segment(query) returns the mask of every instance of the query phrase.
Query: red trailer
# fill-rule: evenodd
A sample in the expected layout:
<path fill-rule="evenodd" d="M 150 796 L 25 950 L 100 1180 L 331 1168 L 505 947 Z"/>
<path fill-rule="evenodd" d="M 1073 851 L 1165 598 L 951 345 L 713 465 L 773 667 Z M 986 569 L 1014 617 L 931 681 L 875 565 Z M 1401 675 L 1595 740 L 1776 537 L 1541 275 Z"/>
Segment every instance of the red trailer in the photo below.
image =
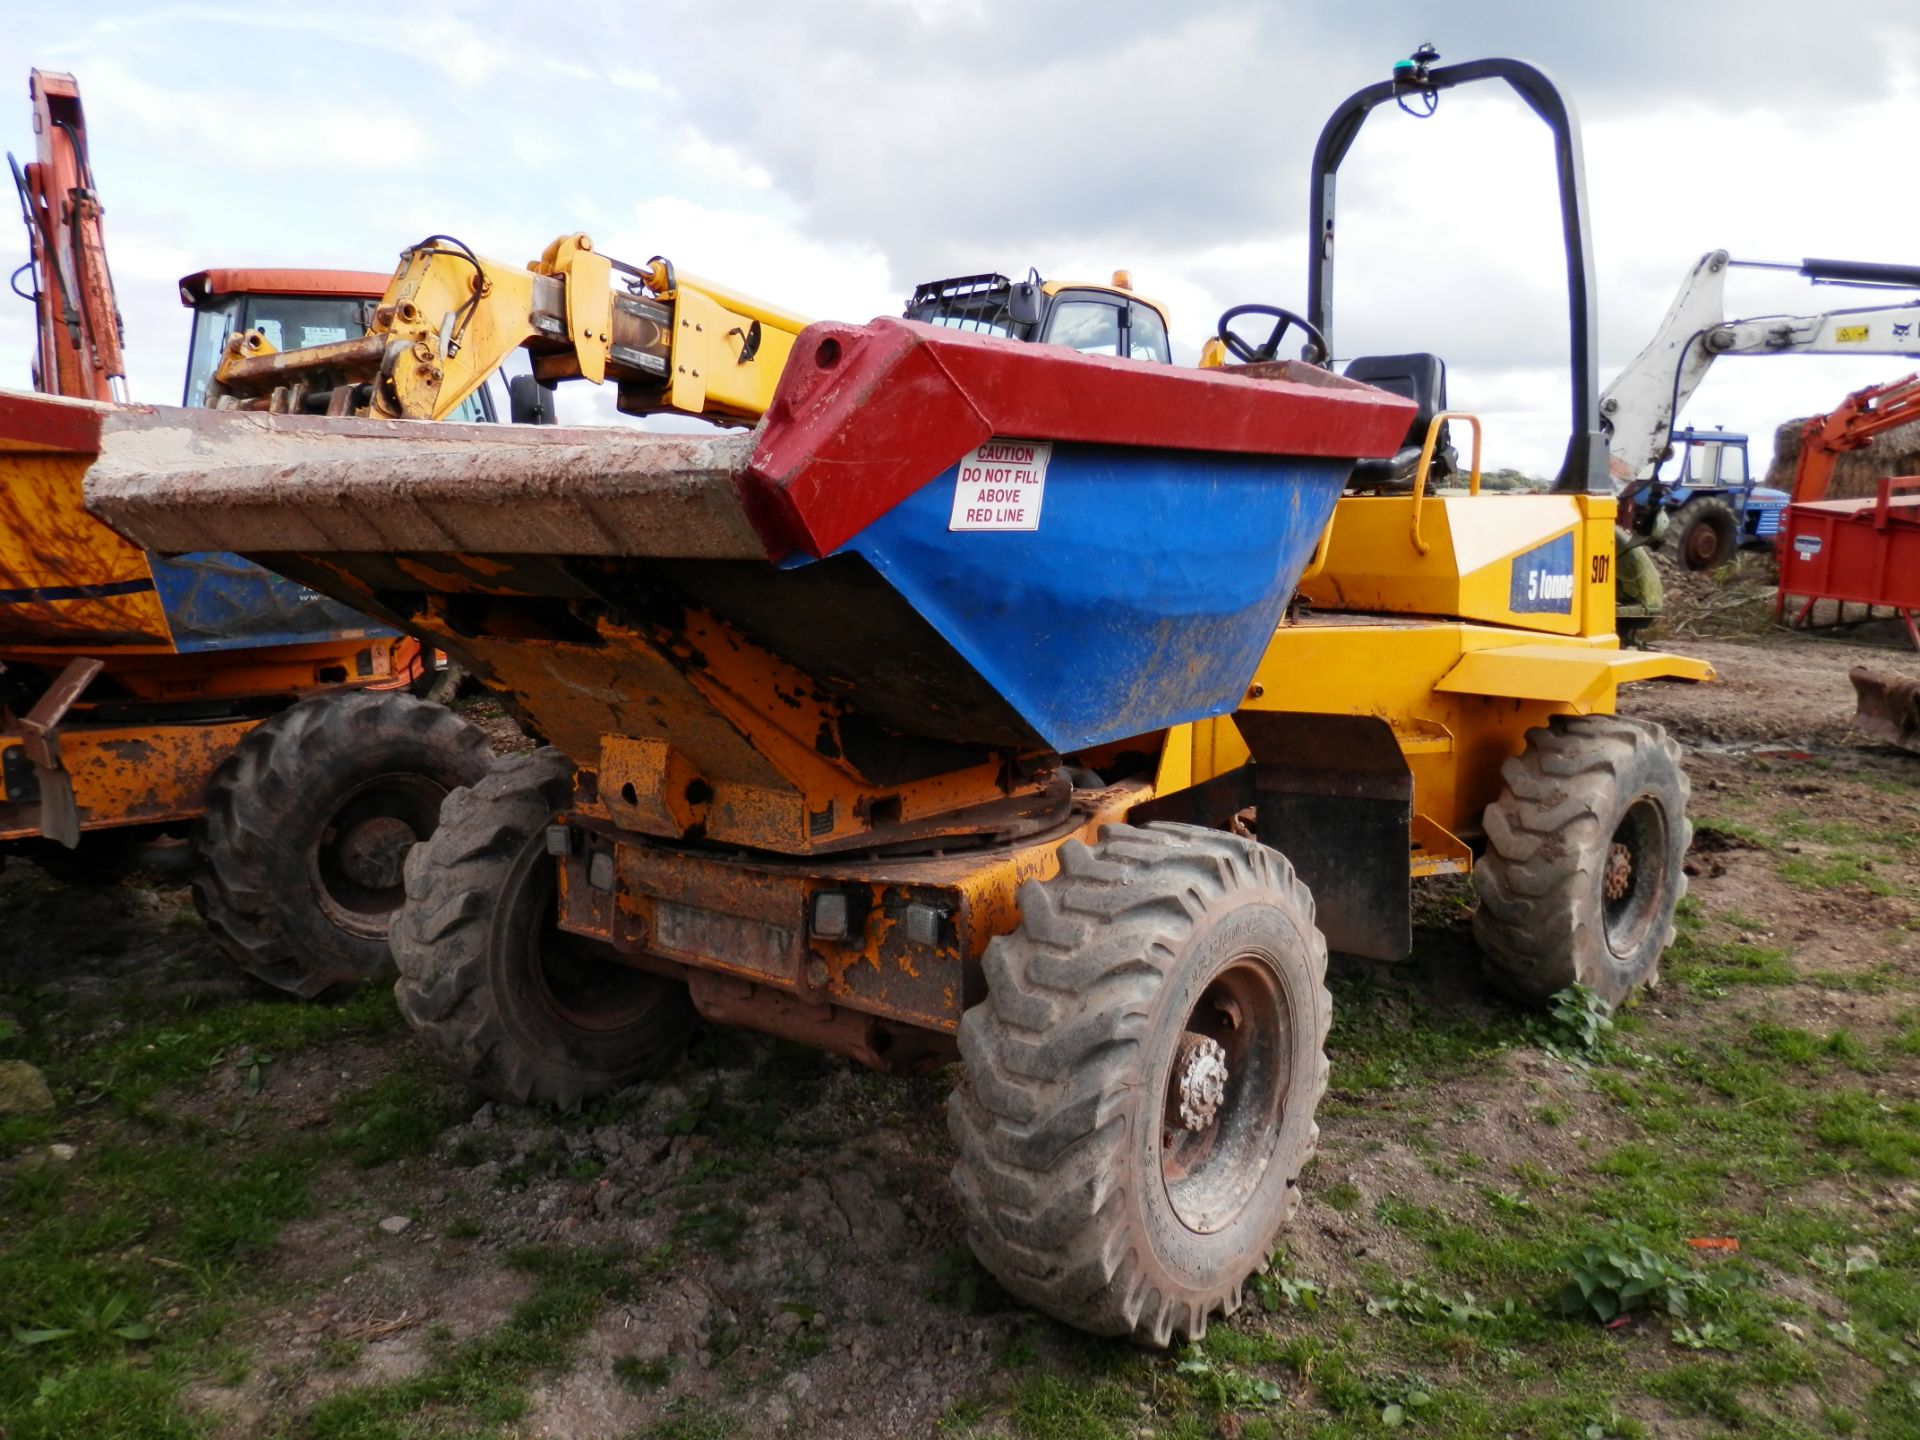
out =
<path fill-rule="evenodd" d="M 1920 609 L 1920 477 L 1886 477 L 1873 498 L 1803 501 L 1790 504 L 1781 532 L 1776 617 L 1785 612 L 1791 596 L 1796 604 L 1791 624 L 1805 627 L 1820 600 L 1892 609 L 1900 617 L 1916 649 L 1920 651 L 1920 630 L 1913 615 Z"/>

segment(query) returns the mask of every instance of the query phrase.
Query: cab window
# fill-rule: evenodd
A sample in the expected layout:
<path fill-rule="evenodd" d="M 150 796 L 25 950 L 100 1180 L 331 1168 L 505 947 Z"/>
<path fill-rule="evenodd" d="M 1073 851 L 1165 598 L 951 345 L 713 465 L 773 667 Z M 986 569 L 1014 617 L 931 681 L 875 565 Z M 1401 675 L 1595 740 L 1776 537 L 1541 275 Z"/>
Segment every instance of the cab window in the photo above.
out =
<path fill-rule="evenodd" d="M 219 362 L 226 336 L 257 328 L 278 351 L 341 341 L 365 335 L 375 301 L 353 296 L 288 296 L 261 294 L 237 294 L 210 298 L 196 310 L 183 403 L 192 408 L 204 403 L 206 389 Z"/>
<path fill-rule="evenodd" d="M 467 396 L 454 410 L 444 417 L 447 421 L 462 423 L 490 423 L 493 419 L 493 411 L 489 401 L 487 385 L 483 383 Z"/>
<path fill-rule="evenodd" d="M 1130 358 L 1171 364 L 1170 348 L 1163 317 L 1150 306 L 1135 303 L 1129 307 Z"/>
<path fill-rule="evenodd" d="M 1120 306 L 1107 301 L 1074 299 L 1057 301 L 1050 318 L 1046 342 L 1067 346 L 1082 353 L 1111 356 L 1122 356 L 1122 331 Z"/>

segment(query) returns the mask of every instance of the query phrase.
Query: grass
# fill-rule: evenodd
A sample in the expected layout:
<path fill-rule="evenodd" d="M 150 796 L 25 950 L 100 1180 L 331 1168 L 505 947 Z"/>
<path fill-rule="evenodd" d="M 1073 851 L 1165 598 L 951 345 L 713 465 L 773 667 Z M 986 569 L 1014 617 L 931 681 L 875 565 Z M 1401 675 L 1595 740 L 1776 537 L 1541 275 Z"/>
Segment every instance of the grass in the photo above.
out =
<path fill-rule="evenodd" d="M 316 1179 L 339 1164 L 371 1168 L 423 1150 L 444 1124 L 453 1088 L 429 1074 L 407 1067 L 340 1095 L 328 1122 L 300 1130 L 276 1124 L 278 1067 L 319 1044 L 391 1036 L 402 1029 L 390 995 L 374 988 L 342 1004 L 316 1005 L 253 999 L 209 1004 L 193 998 L 155 1007 L 131 985 L 102 1002 L 67 1005 L 13 973 L 0 1000 L 13 1022 L 0 1040 L 0 1054 L 40 1065 L 60 1102 L 56 1114 L 0 1120 L 0 1338 L 0 1427 L 10 1440 L 60 1436 L 172 1437 L 201 1434 L 179 1399 L 187 1382 L 206 1373 L 239 1304 L 264 1299 L 261 1265 L 288 1220 L 313 1211 Z M 47 1149 L 57 1141 L 72 1146 L 72 1160 L 55 1159 Z"/>
<path fill-rule="evenodd" d="M 1710 995 L 1721 994 L 1734 985 L 1783 986 L 1795 984 L 1800 977 L 1785 950 L 1736 940 L 1710 940 L 1682 934 L 1670 949 L 1665 963 L 1667 976 Z"/>
<path fill-rule="evenodd" d="M 1531 1103 L 1532 1123 L 1613 1135 L 1574 1169 L 1522 1159 L 1432 1169 L 1472 1192 L 1441 1206 L 1389 1192 L 1364 1216 L 1361 1190 L 1345 1178 L 1309 1187 L 1309 1203 L 1399 1238 L 1383 1253 L 1415 1256 L 1411 1270 L 1370 1257 L 1353 1263 L 1364 1287 L 1322 1286 L 1312 1307 L 1277 1303 L 1209 1333 L 1202 1366 L 1149 1358 L 1130 1376 L 1068 1347 L 1047 1369 L 1004 1390 L 991 1413 L 1022 1437 L 1219 1434 L 1340 1440 L 1395 1432 L 1462 1439 L 1491 1435 L 1648 1438 L 1647 1401 L 1700 1433 L 1781 1437 L 1920 1434 L 1920 1240 L 1906 1212 L 1870 1208 L 1862 1198 L 1920 1172 L 1920 1105 L 1911 1100 L 1920 1052 L 1920 1010 L 1903 1011 L 1886 1030 L 1790 1021 L 1775 996 L 1832 986 L 1835 976 L 1803 973 L 1765 918 L 1686 904 L 1666 970 L 1692 1023 L 1683 1036 L 1628 1013 L 1577 1067 L 1585 1082 Z M 1338 1109 L 1413 1153 L 1447 1152 L 1445 1102 L 1422 1093 L 1430 1075 L 1486 1074 L 1486 1061 L 1529 1040 L 1499 1015 L 1412 1002 L 1379 981 L 1340 984 L 1333 1041 Z M 1700 1277 L 1687 1286 L 1688 1315 L 1643 1317 L 1618 1334 L 1561 1318 L 1552 1298 L 1582 1246 L 1610 1243 L 1623 1218 L 1663 1264 Z M 1875 890 L 1880 859 L 1862 854 L 1814 857 L 1818 876 Z M 1853 829 L 1806 820 L 1781 839 L 1859 846 Z M 1730 1235 L 1741 1244 L 1733 1255 L 1694 1251 L 1691 1239 Z"/>
<path fill-rule="evenodd" d="M 410 1052 L 400 1067 L 344 1099 L 332 1112 L 336 1145 L 356 1165 L 366 1169 L 428 1152 L 447 1127 L 461 1118 L 464 1110 L 460 1096 L 420 1054 Z"/>
<path fill-rule="evenodd" d="M 1714 802 L 1739 802 L 1739 821 L 1713 821 L 1756 848 L 1738 861 L 1799 901 L 1716 907 L 1711 886 L 1683 906 L 1658 999 L 1581 1042 L 1472 991 L 1457 891 L 1424 910 L 1417 959 L 1400 969 L 1337 967 L 1325 1146 L 1306 1182 L 1306 1216 L 1240 1316 L 1164 1356 L 1076 1335 L 1019 1309 L 953 1237 L 901 1258 L 898 1302 L 844 1317 L 815 1285 L 782 1288 L 786 1308 L 837 1317 L 778 1337 L 752 1304 L 713 1326 L 695 1399 L 691 1364 L 620 1356 L 599 1373 L 645 1409 L 631 1440 L 715 1440 L 740 1428 L 731 1407 L 781 1374 L 814 1364 L 846 1325 L 880 1346 L 908 1309 L 990 1330 L 993 1370 L 977 1391 L 945 1398 L 938 1433 L 954 1437 L 1354 1440 L 1401 1432 L 1435 1440 L 1648 1440 L 1659 1433 L 1776 1438 L 1920 1433 L 1920 1232 L 1895 1197 L 1920 1176 L 1920 1003 L 1906 1004 L 1915 940 L 1895 897 L 1857 931 L 1872 963 L 1828 973 L 1804 964 L 1794 908 L 1835 890 L 1887 894 L 1907 883 L 1916 847 L 1813 802 L 1772 796 L 1776 775 Z M 61 1100 L 55 1115 L 0 1118 L 0 1431 L 10 1440 L 101 1435 L 199 1440 L 205 1430 L 185 1396 L 277 1359 L 254 1348 L 253 1317 L 304 1303 L 268 1260 L 285 1226 L 342 1194 L 400 1188 L 464 1108 L 459 1091 L 405 1052 L 389 998 L 376 992 L 336 1006 L 184 1001 L 145 1010 L 135 996 L 64 1008 L 15 978 L 0 977 L 0 1054 L 40 1064 Z M 329 1373 L 326 1399 L 274 1411 L 265 1440 L 414 1440 L 515 1435 L 525 1428 L 531 1386 L 578 1364 L 582 1338 L 611 1305 L 639 1302 L 660 1274 L 737 1260 L 755 1244 L 768 1202 L 810 1152 L 872 1154 L 938 1086 L 861 1085 L 846 1131 L 809 1133 L 811 1103 L 830 1062 L 803 1048 L 715 1033 L 702 1039 L 667 1128 L 690 1157 L 676 1182 L 646 1201 L 670 1249 L 525 1248 L 502 1258 L 531 1289 L 503 1319 L 470 1339 L 426 1331 L 419 1371 L 381 1384 L 356 1376 L 373 1347 L 324 1336 L 305 1365 Z M 1684 1282 L 1685 1315 L 1642 1308 L 1618 1331 L 1562 1316 L 1558 1296 L 1577 1268 L 1629 1241 Z M 281 1077 L 322 1047 L 391 1041 L 400 1053 L 304 1129 L 269 1124 Z M 509 1182 L 591 1184 L 597 1167 L 555 1142 L 525 1157 Z M 619 1125 L 632 1098 L 528 1131 L 564 1142 L 571 1127 Z M 454 1205 L 439 1229 L 464 1246 L 494 1230 Z M 504 1125 L 460 1158 L 503 1160 L 524 1132 Z M 1735 1237 L 1738 1252 L 1697 1251 L 1690 1240 Z M 14 1326 L 59 1337 L 7 1343 Z M 55 1141 L 78 1147 L 71 1162 L 47 1158 Z M 1404 1168 L 1366 1169 L 1390 1150 Z"/>
<path fill-rule="evenodd" d="M 423 1440 L 429 1436 L 484 1434 L 520 1419 L 526 1410 L 525 1381 L 563 1367 L 571 1359 L 572 1345 L 608 1302 L 636 1299 L 645 1281 L 626 1250 L 529 1246 L 509 1253 L 507 1264 L 533 1277 L 536 1287 L 499 1326 L 465 1343 L 442 1346 L 422 1373 L 404 1380 L 365 1386 L 323 1399 L 308 1414 L 301 1429 L 306 1440 Z"/>
<path fill-rule="evenodd" d="M 1799 856 L 1783 859 L 1779 867 L 1782 877 L 1790 883 L 1805 888 L 1820 890 L 1863 888 L 1876 895 L 1891 896 L 1899 893 L 1899 886 L 1877 871 L 1873 860 L 1857 852 L 1837 851 L 1818 857 Z"/>
<path fill-rule="evenodd" d="M 200 1012 L 185 1006 L 164 1019 L 143 1023 L 104 1043 L 71 1052 L 74 1037 L 99 1018 L 80 1012 L 49 1018 L 27 1030 L 17 1054 L 43 1066 L 53 1084 L 83 1104 L 107 1100 L 123 1112 L 135 1112 L 161 1090 L 191 1084 L 228 1068 L 266 1081 L 275 1059 L 329 1040 L 390 1035 L 405 1031 L 389 993 L 371 987 L 344 1003 L 313 1005 L 264 1000 L 230 1004 Z"/>
<path fill-rule="evenodd" d="M 1413 996 L 1392 989 L 1364 972 L 1336 967 L 1329 971 L 1328 983 L 1334 997 L 1333 1021 L 1327 1047 L 1335 1078 L 1329 1099 L 1333 1105 L 1375 1103 L 1379 1093 L 1414 1089 L 1457 1075 L 1527 1038 L 1524 1020 L 1510 1011 L 1462 1011 L 1430 1023 L 1406 1024 L 1403 1011 Z"/>

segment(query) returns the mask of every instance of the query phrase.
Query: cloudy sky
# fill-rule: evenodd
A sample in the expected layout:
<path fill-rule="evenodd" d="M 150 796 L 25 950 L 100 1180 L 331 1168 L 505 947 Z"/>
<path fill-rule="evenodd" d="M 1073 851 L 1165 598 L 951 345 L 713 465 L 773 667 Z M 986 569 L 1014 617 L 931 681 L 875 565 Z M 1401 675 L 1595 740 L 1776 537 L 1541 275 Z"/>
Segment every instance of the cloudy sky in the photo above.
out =
<path fill-rule="evenodd" d="M 1720 246 L 1743 258 L 1919 261 L 1920 195 L 1902 159 L 1920 122 L 1920 8 L 1852 0 L 1614 0 L 1603 6 L 1492 0 L 1344 5 L 1287 0 L 729 0 L 521 3 L 67 4 L 9 7 L 0 54 L 15 100 L 0 116 L 5 147 L 30 157 L 27 67 L 70 70 L 80 78 L 128 338 L 133 396 L 177 402 L 188 326 L 174 282 L 208 264 L 308 264 L 386 270 L 404 243 L 442 230 L 499 259 L 525 260 L 557 233 L 586 229 L 602 251 L 637 261 L 662 252 L 685 268 L 822 318 L 895 313 L 915 280 L 990 268 L 1096 279 L 1121 266 L 1173 311 L 1176 343 L 1190 358 L 1224 306 L 1253 299 L 1304 308 L 1307 156 L 1322 120 L 1339 100 L 1428 38 L 1451 60 L 1501 52 L 1534 60 L 1558 76 L 1583 117 L 1599 282 L 1603 381 L 1643 345 L 1694 258 Z M 1432 123 L 1377 112 L 1342 171 L 1339 350 L 1344 354 L 1431 348 L 1452 364 L 1452 401 L 1486 417 L 1490 462 L 1551 473 L 1566 439 L 1565 308 L 1548 134 L 1514 96 L 1490 90 L 1452 94 Z M 1687 412 L 1692 423 L 1752 429 L 1763 453 L 1779 419 L 1826 408 L 1852 387 L 1920 368 L 1920 361 L 1724 360 Z M 1730 314 L 1799 313 L 1872 301 L 1865 293 L 1746 276 L 1729 285 Z M 27 305 L 0 296 L 0 386 L 26 384 L 32 320 Z M 562 414 L 593 417 L 611 406 L 574 386 Z"/>

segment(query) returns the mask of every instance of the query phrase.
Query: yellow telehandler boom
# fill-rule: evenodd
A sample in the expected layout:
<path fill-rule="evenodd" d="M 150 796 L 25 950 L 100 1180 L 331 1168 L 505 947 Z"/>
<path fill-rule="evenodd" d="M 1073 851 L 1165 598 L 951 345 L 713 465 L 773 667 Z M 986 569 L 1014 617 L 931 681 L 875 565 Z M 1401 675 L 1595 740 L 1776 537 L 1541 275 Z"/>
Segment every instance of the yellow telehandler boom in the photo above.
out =
<path fill-rule="evenodd" d="M 282 352 L 258 329 L 230 336 L 206 398 L 213 408 L 418 419 L 445 419 L 517 348 L 530 351 L 534 378 L 544 384 L 575 378 L 617 385 L 619 410 L 640 416 L 666 410 L 738 419 L 756 418 L 764 411 L 805 318 L 678 271 L 661 256 L 638 268 L 599 254 L 586 234 L 559 236 L 525 267 L 484 258 L 453 236 L 433 235 L 404 251 L 365 336 Z"/>

